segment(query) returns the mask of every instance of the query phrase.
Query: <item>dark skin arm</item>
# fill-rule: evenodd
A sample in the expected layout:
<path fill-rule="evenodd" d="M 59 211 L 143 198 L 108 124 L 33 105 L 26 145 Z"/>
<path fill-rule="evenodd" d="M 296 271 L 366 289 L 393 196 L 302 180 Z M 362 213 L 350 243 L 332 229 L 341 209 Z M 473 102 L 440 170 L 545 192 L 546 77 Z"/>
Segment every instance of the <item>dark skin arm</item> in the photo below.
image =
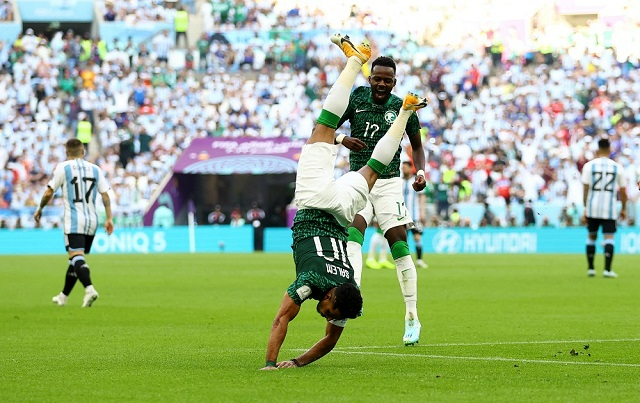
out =
<path fill-rule="evenodd" d="M 356 152 L 362 151 L 364 149 L 368 148 L 367 145 L 361 140 L 348 136 L 343 139 L 341 144 L 343 145 L 350 150 Z"/>
<path fill-rule="evenodd" d="M 327 321 L 325 336 L 304 353 L 296 358 L 300 366 L 304 366 L 321 358 L 331 351 L 337 343 L 344 329 L 343 327 L 337 326 Z M 287 361 L 277 363 L 277 368 L 289 368 L 298 366 L 291 360 Z"/>
<path fill-rule="evenodd" d="M 266 361 L 276 361 L 281 347 L 286 337 L 288 327 L 288 323 L 296 317 L 300 310 L 300 306 L 296 304 L 286 291 L 277 314 L 272 326 L 268 341 L 266 357 Z M 277 369 L 277 367 L 264 366 L 263 370 L 270 370 Z"/>

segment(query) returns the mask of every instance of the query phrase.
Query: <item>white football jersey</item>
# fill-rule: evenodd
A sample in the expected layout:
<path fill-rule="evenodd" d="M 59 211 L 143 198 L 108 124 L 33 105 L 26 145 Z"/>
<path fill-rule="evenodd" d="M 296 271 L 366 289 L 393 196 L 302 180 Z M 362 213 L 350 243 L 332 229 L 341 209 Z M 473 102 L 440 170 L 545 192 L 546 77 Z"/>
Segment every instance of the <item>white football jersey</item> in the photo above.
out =
<path fill-rule="evenodd" d="M 419 195 L 424 192 L 417 192 L 413 189 L 412 185 L 415 180 L 415 176 L 412 176 L 407 179 L 401 178 L 403 182 L 402 187 L 403 194 L 403 198 L 405 202 L 405 206 L 409 214 L 409 216 L 413 221 L 415 223 L 420 224 L 420 202 Z"/>
<path fill-rule="evenodd" d="M 618 163 L 609 158 L 601 157 L 588 162 L 583 166 L 582 175 L 582 183 L 589 186 L 586 207 L 586 216 L 590 218 L 609 219 L 615 220 L 618 218 L 617 199 L 617 193 L 620 188 L 626 187 L 625 173 L 623 167 Z"/>
<path fill-rule="evenodd" d="M 96 208 L 96 201 L 98 193 L 105 193 L 110 189 L 102 171 L 98 166 L 83 159 L 79 158 L 59 163 L 55 169 L 52 178 L 47 185 L 55 192 L 58 188 L 62 188 L 64 211 L 64 234 L 77 234 L 94 235 L 98 226 L 98 216 Z"/>

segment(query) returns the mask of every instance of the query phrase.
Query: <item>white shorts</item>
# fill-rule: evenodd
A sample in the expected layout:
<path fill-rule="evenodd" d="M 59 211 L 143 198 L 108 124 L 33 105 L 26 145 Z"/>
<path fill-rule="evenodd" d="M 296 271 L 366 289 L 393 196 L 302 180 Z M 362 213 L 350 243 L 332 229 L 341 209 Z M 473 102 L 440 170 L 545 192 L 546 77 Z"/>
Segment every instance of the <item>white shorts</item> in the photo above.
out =
<path fill-rule="evenodd" d="M 338 221 L 342 225 L 346 227 L 352 223 L 356 213 L 365 207 L 367 202 L 368 186 L 366 179 L 360 174 L 356 172 L 349 172 L 338 179 L 334 179 L 334 168 L 337 155 L 337 147 L 328 143 L 320 142 L 303 146 L 299 160 L 294 200 L 298 209 L 319 209 L 331 213 Z"/>
<path fill-rule="evenodd" d="M 378 179 L 375 184 L 369 195 L 366 207 L 361 211 L 357 213 L 362 216 L 368 224 L 372 222 L 374 214 L 381 229 L 385 233 L 390 229 L 395 227 L 408 225 L 411 229 L 414 225 L 413 221 L 405 205 L 402 193 L 402 179 L 398 177 L 387 179 Z"/>

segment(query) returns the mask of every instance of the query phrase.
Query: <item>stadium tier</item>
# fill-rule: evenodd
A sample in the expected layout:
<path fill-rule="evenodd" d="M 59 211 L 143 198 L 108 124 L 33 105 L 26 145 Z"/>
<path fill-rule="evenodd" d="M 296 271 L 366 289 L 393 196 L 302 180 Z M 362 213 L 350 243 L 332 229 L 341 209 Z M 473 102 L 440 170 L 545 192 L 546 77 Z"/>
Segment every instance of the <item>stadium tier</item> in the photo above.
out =
<path fill-rule="evenodd" d="M 56 163 L 64 159 L 63 141 L 87 133 L 88 158 L 103 167 L 113 188 L 114 209 L 119 226 L 142 226 L 142 216 L 172 174 L 174 165 L 194 139 L 304 140 L 311 134 L 323 97 L 338 75 L 340 54 L 326 39 L 326 26 L 337 22 L 307 6 L 297 8 L 284 1 L 268 12 L 264 2 L 247 3 L 214 1 L 192 4 L 205 9 L 205 32 L 191 49 L 177 51 L 173 33 L 161 33 L 144 41 L 108 40 L 54 29 L 38 32 L 28 28 L 14 40 L 0 42 L 0 217 L 5 228 L 34 226 L 28 217 Z M 375 54 L 392 56 L 398 63 L 396 93 L 425 90 L 431 104 L 419 113 L 427 159 L 429 226 L 522 226 L 528 202 L 534 210 L 537 226 L 576 226 L 582 211 L 581 166 L 596 153 L 596 139 L 606 136 L 612 140 L 612 156 L 623 165 L 628 184 L 637 184 L 640 155 L 640 72 L 637 51 L 628 46 L 639 30 L 623 18 L 616 27 L 600 22 L 573 26 L 533 28 L 519 45 L 499 28 L 483 27 L 480 35 L 464 37 L 464 41 L 444 48 L 419 35 L 398 33 L 392 23 L 365 10 L 351 9 L 337 21 L 355 35 L 365 27 Z M 177 7 L 160 8 L 160 2 L 148 1 L 134 11 L 127 2 L 105 2 L 98 4 L 99 13 L 114 9 L 116 22 L 133 13 L 138 19 L 171 20 Z M 239 197 L 222 203 L 228 221 L 236 204 L 245 212 L 252 201 Z M 629 225 L 636 223 L 637 188 L 630 185 Z M 336 176 L 349 169 L 346 148 L 340 148 Z M 202 225 L 218 200 L 214 200 L 195 216 Z M 267 215 L 282 214 L 287 204 L 268 206 Z M 59 226 L 55 213 L 43 219 L 44 227 Z M 551 50 L 544 39 L 552 34 L 561 34 Z M 355 85 L 368 85 L 363 74 Z M 11 14 L 6 5 L 1 10 L 6 19 Z M 289 30 L 271 30 L 279 23 Z M 349 135 L 348 125 L 340 130 Z"/>

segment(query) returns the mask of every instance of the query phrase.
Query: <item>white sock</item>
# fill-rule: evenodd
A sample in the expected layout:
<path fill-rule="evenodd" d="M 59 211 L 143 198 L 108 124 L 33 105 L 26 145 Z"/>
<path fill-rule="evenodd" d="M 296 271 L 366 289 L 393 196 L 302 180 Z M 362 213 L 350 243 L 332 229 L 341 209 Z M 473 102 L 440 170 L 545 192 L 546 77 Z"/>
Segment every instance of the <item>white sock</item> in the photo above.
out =
<path fill-rule="evenodd" d="M 389 129 L 385 134 L 378 142 L 373 150 L 371 158 L 378 161 L 384 165 L 390 164 L 398 148 L 404 134 L 407 122 L 413 111 L 401 109 L 397 117 Z"/>
<path fill-rule="evenodd" d="M 406 307 L 405 319 L 418 319 L 417 306 L 417 272 L 411 256 L 407 255 L 394 260 L 395 261 L 398 279 L 403 295 Z"/>
<path fill-rule="evenodd" d="M 351 241 L 347 241 L 347 254 L 350 264 L 354 271 L 354 280 L 359 287 L 361 285 L 362 265 L 362 246 L 357 242 Z"/>
<path fill-rule="evenodd" d="M 368 258 L 372 258 L 372 259 L 376 260 L 376 253 L 377 251 L 382 249 L 383 248 L 383 244 L 384 238 L 381 234 L 376 231 L 372 235 L 370 240 L 369 253 Z"/>
<path fill-rule="evenodd" d="M 386 261 L 388 253 L 389 247 L 388 243 L 385 237 L 380 234 L 382 238 L 382 241 L 379 256 L 379 260 L 382 261 Z"/>
<path fill-rule="evenodd" d="M 94 285 L 90 285 L 85 288 L 85 292 L 91 292 L 95 291 L 94 287 L 92 286 Z"/>
<path fill-rule="evenodd" d="M 376 251 L 378 248 L 378 243 L 376 242 L 377 238 L 376 239 L 377 232 L 374 232 L 369 241 L 369 252 L 367 252 L 367 259 L 374 259 L 375 261 L 376 255 Z"/>
<path fill-rule="evenodd" d="M 343 115 L 348 106 L 350 93 L 360 71 L 362 66 L 361 60 L 356 57 L 352 57 L 347 60 L 347 65 L 341 73 L 336 81 L 332 86 L 323 104 L 323 109 L 339 117 Z"/>

